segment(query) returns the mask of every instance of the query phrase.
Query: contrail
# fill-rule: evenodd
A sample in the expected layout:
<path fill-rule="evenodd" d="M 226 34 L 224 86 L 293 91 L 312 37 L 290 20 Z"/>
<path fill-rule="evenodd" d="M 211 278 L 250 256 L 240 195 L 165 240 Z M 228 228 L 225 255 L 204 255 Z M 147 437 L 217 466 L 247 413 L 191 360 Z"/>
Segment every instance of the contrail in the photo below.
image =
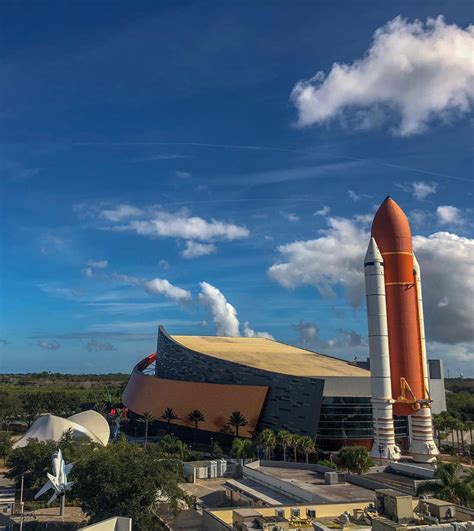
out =
<path fill-rule="evenodd" d="M 109 147 L 119 146 L 182 146 L 212 148 L 223 149 L 232 149 L 256 151 L 263 151 L 302 154 L 315 154 L 318 149 L 307 149 L 289 148 L 277 146 L 253 145 L 225 144 L 196 142 L 140 141 L 135 142 L 127 141 L 122 142 L 72 142 L 68 145 L 75 146 L 111 146 Z M 337 155 L 337 158 L 342 159 L 353 160 L 365 162 L 371 162 L 379 165 L 427 175 L 466 182 L 474 183 L 474 180 L 463 177 L 431 171 L 426 169 L 400 165 L 389 163 L 382 159 L 366 158 L 361 158 L 344 155 Z M 22 143 L 0 143 L 0 145 L 17 145 Z M 60 142 L 55 145 L 58 145 L 65 144 Z M 53 145 L 56 143 L 45 143 Z"/>

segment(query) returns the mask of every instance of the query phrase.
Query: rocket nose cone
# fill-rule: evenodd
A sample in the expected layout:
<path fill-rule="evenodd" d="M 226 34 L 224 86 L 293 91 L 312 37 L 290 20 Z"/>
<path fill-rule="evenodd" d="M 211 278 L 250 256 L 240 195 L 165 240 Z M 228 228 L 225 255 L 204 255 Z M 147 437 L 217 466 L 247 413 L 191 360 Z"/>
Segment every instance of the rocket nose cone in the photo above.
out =
<path fill-rule="evenodd" d="M 376 262 L 383 262 L 383 259 L 378 247 L 374 238 L 372 237 L 369 243 L 367 251 L 365 256 L 364 263 L 365 264 Z"/>
<path fill-rule="evenodd" d="M 389 251 L 397 251 L 412 252 L 412 239 L 410 226 L 406 215 L 397 203 L 388 195 L 377 211 L 373 220 L 371 234 L 375 239 L 382 253 Z"/>

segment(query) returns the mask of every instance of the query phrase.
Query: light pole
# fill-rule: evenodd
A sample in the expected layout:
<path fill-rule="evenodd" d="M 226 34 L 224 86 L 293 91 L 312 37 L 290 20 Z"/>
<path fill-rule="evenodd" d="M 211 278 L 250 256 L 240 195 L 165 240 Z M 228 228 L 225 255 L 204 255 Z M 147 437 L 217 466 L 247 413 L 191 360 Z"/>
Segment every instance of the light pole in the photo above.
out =
<path fill-rule="evenodd" d="M 385 446 L 384 444 L 379 444 L 378 447 L 380 462 L 381 467 L 383 463 L 382 461 L 382 457 Z"/>

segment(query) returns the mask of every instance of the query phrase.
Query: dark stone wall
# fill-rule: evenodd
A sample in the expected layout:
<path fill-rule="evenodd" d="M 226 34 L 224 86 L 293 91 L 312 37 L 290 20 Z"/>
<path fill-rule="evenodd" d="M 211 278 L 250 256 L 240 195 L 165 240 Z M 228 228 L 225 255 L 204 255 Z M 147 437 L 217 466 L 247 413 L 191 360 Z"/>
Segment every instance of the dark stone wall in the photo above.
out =
<path fill-rule="evenodd" d="M 299 377 L 270 372 L 215 358 L 193 351 L 177 343 L 160 327 L 158 338 L 156 368 L 156 376 L 169 379 L 227 384 L 258 385 L 270 387 L 259 425 L 259 429 L 270 428 L 274 430 L 285 429 L 297 434 L 316 437 L 319 419 L 324 383 L 324 379 Z M 198 408 L 199 397 L 196 397 L 196 407 Z"/>

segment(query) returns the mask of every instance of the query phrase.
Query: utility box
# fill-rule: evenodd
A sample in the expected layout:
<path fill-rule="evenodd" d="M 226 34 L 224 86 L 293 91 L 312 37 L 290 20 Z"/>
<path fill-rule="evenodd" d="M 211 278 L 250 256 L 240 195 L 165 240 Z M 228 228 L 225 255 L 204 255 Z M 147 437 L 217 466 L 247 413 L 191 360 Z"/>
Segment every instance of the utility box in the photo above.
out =
<path fill-rule="evenodd" d="M 376 491 L 376 508 L 378 513 L 384 517 L 398 523 L 407 523 L 413 519 L 413 511 L 412 496 L 408 495 L 404 495 L 392 489 L 381 489 Z"/>
<path fill-rule="evenodd" d="M 435 498 L 424 500 L 426 504 L 430 515 L 439 519 L 439 521 L 451 520 L 455 518 L 456 512 L 454 504 Z"/>

